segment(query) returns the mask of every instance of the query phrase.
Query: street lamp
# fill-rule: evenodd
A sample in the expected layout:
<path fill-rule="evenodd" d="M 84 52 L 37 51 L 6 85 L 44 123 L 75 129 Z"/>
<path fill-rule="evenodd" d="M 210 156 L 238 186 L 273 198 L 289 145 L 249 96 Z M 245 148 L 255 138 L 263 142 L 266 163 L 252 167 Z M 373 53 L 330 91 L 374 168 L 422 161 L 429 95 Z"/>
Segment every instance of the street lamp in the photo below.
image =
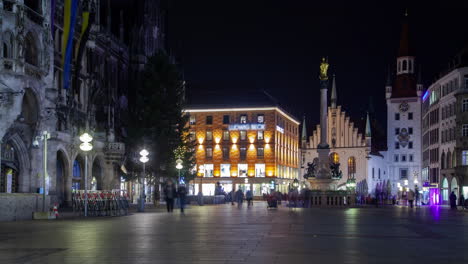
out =
<path fill-rule="evenodd" d="M 294 179 L 292 184 L 293 188 L 297 189 L 299 187 L 299 183 L 297 179 Z"/>
<path fill-rule="evenodd" d="M 87 216 L 88 206 L 87 181 L 88 175 L 88 157 L 87 152 L 93 149 L 93 145 L 90 142 L 93 140 L 92 136 L 85 132 L 79 138 L 82 143 L 80 144 L 80 148 L 85 154 L 85 164 L 84 187 L 85 197 L 84 214 L 85 218 Z"/>
<path fill-rule="evenodd" d="M 180 184 L 180 170 L 183 168 L 182 161 L 181 159 L 177 159 L 176 162 L 176 168 L 178 171 L 178 184 Z"/>
<path fill-rule="evenodd" d="M 140 197 L 140 206 L 138 211 L 140 212 L 144 212 L 145 204 L 145 180 L 146 176 L 145 167 L 145 163 L 149 161 L 149 158 L 147 157 L 149 154 L 149 152 L 145 149 L 144 149 L 139 152 L 139 153 L 141 157 L 140 157 L 139 161 L 143 163 L 143 177 L 141 178 Z"/>
<path fill-rule="evenodd" d="M 44 142 L 43 147 L 43 192 L 42 207 L 42 211 L 46 213 L 46 191 L 47 171 L 47 140 L 50 139 L 50 133 L 46 131 L 43 131 L 41 136 L 36 136 L 35 140 L 33 142 L 33 146 L 38 148 L 39 144 L 39 140 L 41 140 Z"/>

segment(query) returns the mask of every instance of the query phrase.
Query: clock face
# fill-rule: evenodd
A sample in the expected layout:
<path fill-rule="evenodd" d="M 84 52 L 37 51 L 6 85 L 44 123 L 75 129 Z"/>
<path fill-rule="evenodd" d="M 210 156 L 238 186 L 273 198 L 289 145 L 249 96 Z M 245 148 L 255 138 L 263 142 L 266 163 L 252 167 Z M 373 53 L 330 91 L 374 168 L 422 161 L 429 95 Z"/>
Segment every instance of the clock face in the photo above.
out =
<path fill-rule="evenodd" d="M 409 109 L 409 106 L 407 102 L 402 102 L 404 103 L 401 103 L 399 107 L 400 111 L 405 112 Z"/>

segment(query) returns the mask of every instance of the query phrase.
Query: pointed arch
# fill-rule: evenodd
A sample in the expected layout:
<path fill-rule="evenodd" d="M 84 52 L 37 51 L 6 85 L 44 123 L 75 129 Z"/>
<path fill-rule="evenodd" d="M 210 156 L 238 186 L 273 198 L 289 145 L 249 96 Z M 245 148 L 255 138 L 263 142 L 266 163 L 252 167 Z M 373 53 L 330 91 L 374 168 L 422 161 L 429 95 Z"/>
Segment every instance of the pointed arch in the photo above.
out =
<path fill-rule="evenodd" d="M 445 152 L 442 152 L 440 160 L 441 160 L 441 169 L 445 169 L 445 160 L 446 162 L 445 157 Z"/>
<path fill-rule="evenodd" d="M 17 176 L 17 192 L 30 192 L 31 178 L 31 166 L 30 162 L 29 153 L 25 143 L 22 138 L 23 137 L 16 133 L 9 136 L 5 137 L 3 141 L 7 143 L 2 144 L 2 148 L 7 145 L 11 146 L 12 158 L 17 162 L 16 166 Z M 6 151 L 2 151 L 2 157 L 5 158 Z M 15 166 L 14 162 L 12 166 Z M 3 171 L 2 174 L 3 177 Z"/>
<path fill-rule="evenodd" d="M 452 160 L 451 162 L 452 156 L 450 150 L 447 152 L 446 165 L 447 168 L 452 168 Z"/>

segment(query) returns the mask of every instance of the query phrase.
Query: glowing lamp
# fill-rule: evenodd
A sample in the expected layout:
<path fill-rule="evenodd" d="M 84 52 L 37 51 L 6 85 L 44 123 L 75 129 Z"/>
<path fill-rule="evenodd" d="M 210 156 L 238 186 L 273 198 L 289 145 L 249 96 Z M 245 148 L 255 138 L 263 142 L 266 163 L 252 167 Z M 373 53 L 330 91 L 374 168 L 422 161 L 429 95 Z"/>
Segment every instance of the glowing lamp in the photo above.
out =
<path fill-rule="evenodd" d="M 81 150 L 87 152 L 85 151 L 89 151 L 93 149 L 92 143 L 91 145 L 89 142 L 85 142 L 80 144 L 80 148 Z"/>
<path fill-rule="evenodd" d="M 140 157 L 139 161 L 140 159 L 140 162 L 145 163 L 149 161 L 149 158 L 147 156 L 144 156 Z"/>
<path fill-rule="evenodd" d="M 149 154 L 149 153 L 146 149 L 142 149 L 144 150 L 141 150 L 139 154 L 142 156 L 148 156 Z"/>
<path fill-rule="evenodd" d="M 215 138 L 216 145 L 217 144 L 219 144 L 220 140 L 220 138 L 219 137 Z"/>
<path fill-rule="evenodd" d="M 199 144 L 203 144 L 204 138 L 203 137 L 199 137 L 198 140 Z"/>
<path fill-rule="evenodd" d="M 177 169 L 179 170 L 183 168 L 182 164 L 178 163 L 176 166 L 176 170 Z"/>
<path fill-rule="evenodd" d="M 93 137 L 87 133 L 86 132 L 79 137 L 80 141 L 84 143 L 88 143 L 92 141 L 93 139 Z"/>

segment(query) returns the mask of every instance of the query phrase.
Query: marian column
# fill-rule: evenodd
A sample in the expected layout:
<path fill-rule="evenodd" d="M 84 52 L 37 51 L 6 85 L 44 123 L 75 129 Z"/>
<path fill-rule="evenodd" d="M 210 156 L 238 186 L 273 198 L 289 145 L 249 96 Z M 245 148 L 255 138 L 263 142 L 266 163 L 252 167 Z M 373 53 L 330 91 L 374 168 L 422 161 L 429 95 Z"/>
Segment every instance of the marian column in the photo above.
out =
<path fill-rule="evenodd" d="M 317 178 L 331 178 L 331 174 L 329 164 L 329 155 L 330 151 L 329 146 L 327 142 L 327 120 L 328 116 L 327 111 L 328 107 L 327 98 L 328 82 L 328 78 L 327 73 L 329 65 L 326 59 L 323 57 L 320 67 L 320 75 L 319 77 L 320 81 L 321 103 L 320 114 L 321 118 L 320 121 L 321 133 L 320 142 L 318 146 L 318 156 L 319 160 Z"/>

